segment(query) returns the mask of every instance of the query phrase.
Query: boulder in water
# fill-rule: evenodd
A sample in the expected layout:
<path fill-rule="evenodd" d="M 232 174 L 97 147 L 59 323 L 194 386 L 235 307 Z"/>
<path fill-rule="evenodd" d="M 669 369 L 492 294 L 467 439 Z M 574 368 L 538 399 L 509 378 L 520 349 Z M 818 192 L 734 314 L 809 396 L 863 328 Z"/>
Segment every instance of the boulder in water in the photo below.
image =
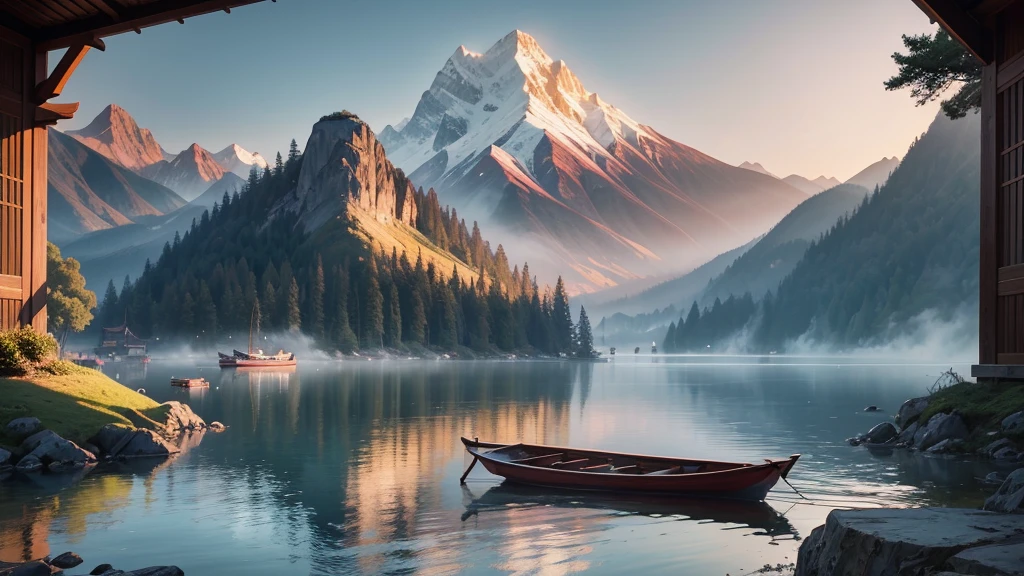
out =
<path fill-rule="evenodd" d="M 1024 433 L 1024 411 L 1017 412 L 1008 416 L 1001 421 L 1001 428 L 1004 433 L 1013 434 Z"/>
<path fill-rule="evenodd" d="M 951 439 L 965 440 L 969 435 L 969 429 L 958 413 L 949 414 L 939 413 L 931 417 L 926 425 L 915 434 L 915 445 L 918 449 L 925 450 L 944 440 Z"/>
<path fill-rule="evenodd" d="M 17 439 L 21 439 L 31 435 L 43 429 L 43 425 L 39 419 L 34 417 L 23 417 L 12 420 L 5 427 L 6 434 Z"/>
<path fill-rule="evenodd" d="M 919 418 L 927 408 L 929 403 L 929 397 L 910 398 L 901 405 L 896 417 L 896 424 L 904 430 Z"/>
<path fill-rule="evenodd" d="M 864 437 L 864 441 L 876 444 L 881 444 L 889 442 L 893 440 L 897 437 L 899 432 L 893 424 L 888 422 L 883 422 L 870 429 Z"/>
<path fill-rule="evenodd" d="M 985 501 L 983 508 L 985 510 L 999 512 L 1010 512 L 1021 511 L 1024 507 L 1024 468 L 1019 468 L 1008 475 L 996 492 Z"/>

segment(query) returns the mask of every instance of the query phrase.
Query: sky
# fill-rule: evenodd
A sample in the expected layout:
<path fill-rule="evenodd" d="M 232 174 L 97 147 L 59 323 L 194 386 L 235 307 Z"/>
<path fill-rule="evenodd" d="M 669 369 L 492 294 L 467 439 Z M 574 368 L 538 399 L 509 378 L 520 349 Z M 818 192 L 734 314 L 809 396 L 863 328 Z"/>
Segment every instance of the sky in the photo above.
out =
<path fill-rule="evenodd" d="M 844 180 L 883 156 L 903 156 L 912 140 L 926 130 L 939 109 L 936 103 L 917 108 L 907 92 L 886 92 L 881 83 L 896 72 L 890 55 L 903 49 L 900 35 L 931 32 L 936 29 L 910 0 L 731 0 L 716 2 L 681 0 L 558 0 L 453 0 L 423 1 L 277 0 L 143 29 L 106 39 L 106 52 L 90 51 L 57 101 L 82 103 L 76 118 L 59 124 L 61 131 L 83 127 L 110 102 L 121 105 L 169 151 L 177 152 L 196 142 L 215 153 L 233 142 L 271 158 L 295 137 L 301 149 L 319 116 L 345 108 L 357 114 L 377 131 L 408 116 L 443 64 L 460 45 L 481 53 L 514 28 L 532 34 L 551 57 L 564 60 L 591 92 L 667 136 L 731 164 L 755 160 L 777 175 L 834 176 Z"/>

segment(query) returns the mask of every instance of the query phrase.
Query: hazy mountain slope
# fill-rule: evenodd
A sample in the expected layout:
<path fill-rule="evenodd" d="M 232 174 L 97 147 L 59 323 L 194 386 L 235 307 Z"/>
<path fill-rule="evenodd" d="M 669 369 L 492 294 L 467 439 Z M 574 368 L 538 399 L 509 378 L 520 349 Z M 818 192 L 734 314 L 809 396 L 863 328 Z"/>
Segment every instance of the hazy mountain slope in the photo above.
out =
<path fill-rule="evenodd" d="M 81 270 L 89 289 L 100 292 L 105 289 L 108 280 L 112 280 L 119 289 L 125 275 L 135 279 L 141 274 L 147 259 L 156 262 L 165 244 L 172 241 L 176 233 L 180 235 L 189 229 L 193 220 L 199 221 L 206 207 L 189 204 L 166 215 L 141 218 L 138 222 L 86 234 L 62 247 L 62 253 L 76 258 L 81 264 Z"/>
<path fill-rule="evenodd" d="M 165 153 L 151 132 L 147 129 L 140 128 L 128 112 L 116 104 L 110 104 L 94 118 L 92 122 L 83 129 L 66 132 L 71 136 L 119 165 L 137 171 L 164 159 Z"/>
<path fill-rule="evenodd" d="M 724 301 L 731 295 L 740 296 L 748 292 L 759 299 L 765 292 L 777 290 L 779 284 L 796 266 L 812 242 L 836 224 L 840 218 L 853 212 L 856 207 L 863 202 L 869 193 L 868 189 L 853 184 L 841 184 L 809 198 L 798 206 L 749 250 L 745 252 L 709 283 L 697 299 L 702 307 L 711 305 L 717 297 Z"/>
<path fill-rule="evenodd" d="M 185 201 L 171 190 L 114 163 L 77 140 L 55 130 L 48 130 L 48 234 L 51 241 L 63 244 L 85 233 L 128 224 L 139 217 L 158 215 L 174 210 L 184 205 Z"/>
<path fill-rule="evenodd" d="M 215 203 L 222 203 L 224 194 L 226 193 L 231 196 L 238 192 L 240 193 L 247 181 L 232 172 L 226 172 L 220 179 L 215 182 L 204 192 L 199 196 L 192 200 L 191 204 L 208 208 L 212 208 Z"/>
<path fill-rule="evenodd" d="M 806 196 L 775 178 L 726 164 L 663 136 L 587 90 L 564 62 L 551 59 L 531 36 L 515 30 L 482 54 L 460 47 L 447 61 L 403 128 L 386 127 L 380 137 L 391 159 L 407 172 L 417 186 L 432 187 L 463 216 L 483 222 L 514 252 L 536 264 L 539 257 L 546 270 L 570 268 L 581 290 L 614 285 L 628 279 L 687 268 L 766 230 Z"/>
<path fill-rule="evenodd" d="M 764 300 L 749 322 L 749 350 L 776 350 L 799 339 L 803 345 L 809 342 L 840 349 L 885 342 L 917 327 L 916 320 L 925 316 L 935 321 L 952 320 L 961 312 L 976 318 L 978 281 L 979 197 L 979 115 L 973 114 L 953 122 L 940 114 L 925 133 L 910 149 L 883 188 L 846 221 L 811 246 L 771 300 Z M 712 314 L 701 322 L 711 325 L 723 323 Z"/>
<path fill-rule="evenodd" d="M 222 165 L 217 162 L 209 152 L 194 142 L 190 147 L 183 151 L 170 161 L 161 161 L 145 168 L 142 173 L 149 178 L 173 190 L 187 200 L 192 200 L 200 196 L 214 183 L 220 180 L 227 171 Z"/>
<path fill-rule="evenodd" d="M 846 181 L 847 183 L 859 185 L 871 190 L 884 184 L 893 170 L 899 165 L 899 160 L 896 156 L 889 158 L 884 158 L 870 165 Z"/>
<path fill-rule="evenodd" d="M 766 169 L 759 163 L 756 162 L 752 163 L 748 161 L 745 161 L 737 167 L 760 173 L 775 178 L 779 178 L 777 176 Z"/>

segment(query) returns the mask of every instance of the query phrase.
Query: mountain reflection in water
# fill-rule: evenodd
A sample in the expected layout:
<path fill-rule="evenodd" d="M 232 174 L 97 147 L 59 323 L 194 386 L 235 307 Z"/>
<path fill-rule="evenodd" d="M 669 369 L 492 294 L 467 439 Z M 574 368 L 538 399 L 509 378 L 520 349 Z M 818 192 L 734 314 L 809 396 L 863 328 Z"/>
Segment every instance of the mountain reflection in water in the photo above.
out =
<path fill-rule="evenodd" d="M 612 363 L 371 361 L 307 362 L 293 372 L 221 370 L 214 364 L 150 364 L 144 373 L 118 374 L 130 388 L 145 388 L 154 399 L 187 401 L 204 419 L 229 425 L 228 431 L 188 440 L 185 453 L 170 461 L 104 465 L 81 478 L 39 476 L 0 483 L 0 560 L 16 561 L 74 549 L 92 566 L 106 561 L 122 568 L 176 563 L 188 574 L 206 574 L 521 573 L 671 571 L 699 574 L 746 573 L 765 564 L 791 563 L 801 538 L 823 521 L 831 506 L 979 505 L 990 488 L 978 483 L 988 465 L 900 453 L 878 454 L 846 446 L 844 439 L 888 418 L 904 399 L 921 394 L 945 366 L 880 366 L 821 361 L 805 366 L 783 358 L 739 364 L 641 356 L 616 358 Z M 658 499 L 553 492 L 506 485 L 477 466 L 465 493 L 457 481 L 468 463 L 459 436 L 696 458 L 751 462 L 803 453 L 789 480 L 816 503 L 801 502 L 788 486 L 778 485 L 764 504 Z M 203 376 L 212 383 L 208 389 L 182 390 L 168 386 L 170 376 Z M 879 405 L 886 413 L 863 413 L 866 405 Z"/>

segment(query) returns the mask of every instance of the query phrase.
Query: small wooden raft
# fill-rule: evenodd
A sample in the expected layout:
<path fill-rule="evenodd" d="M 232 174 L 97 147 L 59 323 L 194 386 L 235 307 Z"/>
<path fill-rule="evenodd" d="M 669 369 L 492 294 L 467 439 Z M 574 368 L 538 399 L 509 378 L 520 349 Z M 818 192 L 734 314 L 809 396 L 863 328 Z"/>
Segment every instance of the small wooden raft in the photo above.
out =
<path fill-rule="evenodd" d="M 174 386 L 186 388 L 207 387 L 209 386 L 209 382 L 204 379 L 206 378 L 171 378 L 171 385 Z"/>

